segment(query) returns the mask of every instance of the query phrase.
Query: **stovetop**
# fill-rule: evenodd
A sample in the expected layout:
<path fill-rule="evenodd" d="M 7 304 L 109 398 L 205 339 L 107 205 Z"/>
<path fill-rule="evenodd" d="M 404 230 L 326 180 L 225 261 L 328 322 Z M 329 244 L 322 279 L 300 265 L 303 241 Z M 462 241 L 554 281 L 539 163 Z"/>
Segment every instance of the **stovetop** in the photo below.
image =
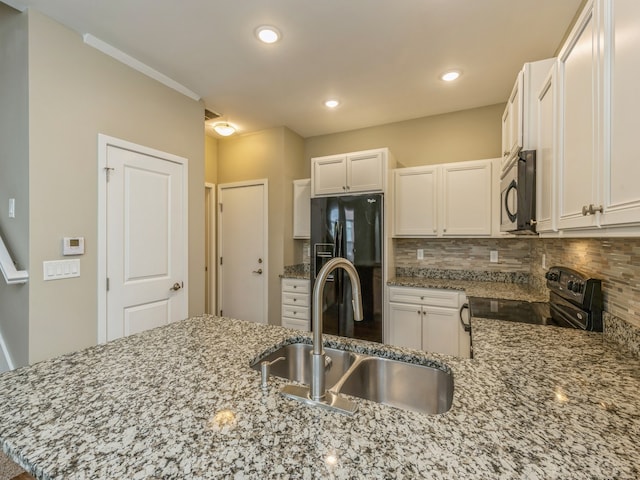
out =
<path fill-rule="evenodd" d="M 560 319 L 554 319 L 551 317 L 549 304 L 545 302 L 532 302 L 513 300 L 484 298 L 480 297 L 469 297 L 469 306 L 471 316 L 478 318 L 484 318 L 539 325 L 549 325 L 570 328 L 574 328 L 571 324 Z"/>

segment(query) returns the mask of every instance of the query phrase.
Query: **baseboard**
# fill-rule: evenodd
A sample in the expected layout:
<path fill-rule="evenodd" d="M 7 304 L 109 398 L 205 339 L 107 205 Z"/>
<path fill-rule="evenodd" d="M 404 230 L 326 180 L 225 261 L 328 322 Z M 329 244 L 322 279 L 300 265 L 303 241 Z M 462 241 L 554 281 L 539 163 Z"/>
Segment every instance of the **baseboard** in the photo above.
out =
<path fill-rule="evenodd" d="M 15 368 L 10 354 L 1 331 L 0 332 L 0 373 L 12 370 Z"/>

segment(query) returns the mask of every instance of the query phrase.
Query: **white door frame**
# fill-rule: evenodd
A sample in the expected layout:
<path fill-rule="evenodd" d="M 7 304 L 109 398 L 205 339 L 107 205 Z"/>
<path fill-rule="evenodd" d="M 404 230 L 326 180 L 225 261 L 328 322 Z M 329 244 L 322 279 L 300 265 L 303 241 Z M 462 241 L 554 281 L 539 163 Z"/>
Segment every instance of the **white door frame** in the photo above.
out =
<path fill-rule="evenodd" d="M 217 222 L 217 192 L 215 183 L 205 182 L 205 191 L 209 189 L 209 207 L 210 217 L 209 219 L 210 229 L 208 237 L 210 243 L 204 247 L 209 250 L 209 261 L 207 265 L 207 273 L 209 280 L 209 291 L 205 292 L 209 300 L 210 313 L 215 315 L 217 311 L 217 257 L 217 238 L 216 234 Z"/>
<path fill-rule="evenodd" d="M 184 168 L 183 183 L 183 235 L 185 240 L 183 257 L 184 269 L 184 279 L 188 280 L 188 164 L 188 159 L 103 134 L 98 134 L 98 219 L 97 249 L 98 263 L 97 269 L 98 307 L 98 325 L 97 340 L 99 344 L 107 342 L 107 210 L 107 155 L 108 147 L 111 146 L 174 162 L 180 164 Z M 184 294 L 188 300 L 188 292 L 189 282 L 186 281 L 183 288 Z"/>
<path fill-rule="evenodd" d="M 265 250 L 263 272 L 264 277 L 263 294 L 263 306 L 265 314 L 265 324 L 269 323 L 268 307 L 269 287 L 269 253 L 268 234 L 269 230 L 268 215 L 268 179 L 259 179 L 255 180 L 227 183 L 218 185 L 217 198 L 218 205 L 222 197 L 221 192 L 227 188 L 231 188 L 263 185 L 263 213 L 265 222 L 265 226 L 263 238 L 263 243 Z M 217 233 L 218 233 L 217 240 L 218 249 L 216 259 L 217 271 L 220 273 L 220 261 L 222 242 L 222 228 L 218 224 Z M 222 298 L 221 286 L 222 288 L 221 273 L 219 276 L 217 295 L 217 308 L 216 313 L 219 315 Z M 217 216 L 218 222 L 221 216 Z"/>

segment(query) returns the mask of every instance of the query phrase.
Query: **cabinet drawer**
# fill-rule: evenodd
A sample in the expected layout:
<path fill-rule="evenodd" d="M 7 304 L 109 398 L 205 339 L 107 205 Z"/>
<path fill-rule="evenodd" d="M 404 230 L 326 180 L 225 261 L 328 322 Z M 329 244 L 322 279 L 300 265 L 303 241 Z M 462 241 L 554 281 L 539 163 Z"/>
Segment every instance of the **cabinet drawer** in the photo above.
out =
<path fill-rule="evenodd" d="M 406 287 L 389 287 L 389 302 L 395 302 L 417 304 L 441 307 L 458 308 L 459 306 L 461 292 L 456 290 L 434 289 L 429 289 Z"/>
<path fill-rule="evenodd" d="M 301 293 L 309 294 L 310 281 L 302 279 L 282 279 L 282 292 Z"/>
<path fill-rule="evenodd" d="M 282 327 L 306 331 L 309 331 L 309 324 L 308 320 L 302 320 L 284 317 L 282 319 Z"/>
<path fill-rule="evenodd" d="M 306 307 L 301 307 L 286 305 L 282 305 L 282 317 L 286 317 L 303 320 L 309 320 L 309 309 Z"/>
<path fill-rule="evenodd" d="M 309 307 L 309 295 L 302 293 L 292 293 L 282 292 L 282 304 L 285 305 L 298 306 Z"/>

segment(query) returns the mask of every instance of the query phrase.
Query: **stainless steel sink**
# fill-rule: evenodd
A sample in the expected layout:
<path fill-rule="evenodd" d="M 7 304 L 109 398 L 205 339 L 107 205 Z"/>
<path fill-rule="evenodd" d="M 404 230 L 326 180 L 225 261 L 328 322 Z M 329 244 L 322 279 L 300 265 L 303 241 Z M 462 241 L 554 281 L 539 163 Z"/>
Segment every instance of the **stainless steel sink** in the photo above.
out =
<path fill-rule="evenodd" d="M 442 370 L 432 367 L 412 364 L 378 357 L 363 357 L 358 360 L 340 384 L 334 386 L 333 391 L 354 396 L 404 409 L 431 414 L 438 414 L 447 412 L 451 408 L 454 388 L 453 375 Z"/>
<path fill-rule="evenodd" d="M 261 362 L 265 360 L 271 362 L 283 356 L 285 360 L 277 361 L 270 366 L 270 374 L 307 385 L 311 384 L 311 375 L 312 345 L 299 343 L 284 346 L 272 353 L 256 362 L 251 367 L 259 372 Z M 339 380 L 354 362 L 356 359 L 357 355 L 353 353 L 331 348 L 324 348 L 326 360 L 325 365 L 326 385 L 329 390 Z"/>
<path fill-rule="evenodd" d="M 451 407 L 453 398 L 454 386 L 453 374 L 435 367 L 418 365 L 390 359 L 349 352 L 331 348 L 325 348 L 326 360 L 325 364 L 326 386 L 333 398 L 345 394 L 404 409 L 429 414 L 439 414 L 447 412 Z M 262 361 L 274 362 L 269 367 L 270 374 L 308 385 L 311 381 L 312 344 L 297 343 L 284 346 L 251 365 L 253 369 L 260 371 Z M 285 388 L 300 388 L 293 386 L 289 386 Z"/>

